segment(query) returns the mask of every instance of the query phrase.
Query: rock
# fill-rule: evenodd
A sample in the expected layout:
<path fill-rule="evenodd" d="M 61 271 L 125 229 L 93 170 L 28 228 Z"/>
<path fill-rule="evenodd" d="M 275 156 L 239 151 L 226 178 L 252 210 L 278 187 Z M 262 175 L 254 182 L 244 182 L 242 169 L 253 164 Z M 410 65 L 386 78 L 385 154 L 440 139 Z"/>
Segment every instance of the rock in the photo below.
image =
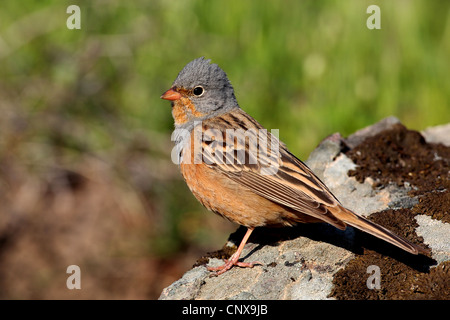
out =
<path fill-rule="evenodd" d="M 372 264 L 380 265 L 380 269 L 391 277 L 389 269 L 406 268 L 409 272 L 398 272 L 398 279 L 390 280 L 389 293 L 399 289 L 391 284 L 398 280 L 399 286 L 406 282 L 401 280 L 402 274 L 414 274 L 422 271 L 425 278 L 433 264 L 441 264 L 450 260 L 450 249 L 448 240 L 449 224 L 432 218 L 427 215 L 420 214 L 415 216 L 417 236 L 423 237 L 424 243 L 432 249 L 432 259 L 421 256 L 413 256 L 350 227 L 343 231 L 337 229 L 327 224 L 311 224 L 279 229 L 258 228 L 254 231 L 241 256 L 243 261 L 257 261 L 263 263 L 250 269 L 234 267 L 229 271 L 217 277 L 211 277 L 205 265 L 200 265 L 185 273 L 182 278 L 163 290 L 160 299 L 317 299 L 353 298 L 360 299 L 365 297 L 381 299 L 396 297 L 380 290 L 375 296 L 365 283 L 369 275 L 366 268 Z M 356 178 L 348 175 L 350 171 L 359 169 L 343 150 L 356 148 L 369 137 L 375 137 L 401 124 L 395 117 L 389 117 L 372 126 L 363 129 L 344 139 L 337 133 L 325 139 L 311 154 L 306 163 L 315 172 L 346 207 L 368 217 L 372 214 L 388 216 L 384 210 L 391 209 L 389 214 L 397 220 L 396 212 L 406 212 L 412 217 L 421 197 L 410 193 L 421 189 L 405 181 L 401 186 L 395 183 L 390 183 L 375 187 L 374 181 L 378 178 L 366 177 L 361 184 Z M 442 126 L 439 130 L 427 129 L 427 141 L 444 142 L 450 135 L 450 126 Z M 241 227 L 231 235 L 225 247 L 235 247 L 241 240 L 245 230 Z M 207 257 L 200 261 L 208 261 L 207 266 L 216 266 L 222 264 L 221 260 Z M 342 284 L 349 275 L 359 289 L 349 288 Z M 340 292 L 341 287 L 356 293 L 350 297 Z M 406 295 L 401 298 L 414 298 L 414 293 L 402 288 Z M 357 269 L 346 274 L 347 265 Z M 399 231 L 409 229 L 404 225 Z M 393 225 L 404 223 L 396 220 Z M 441 288 L 446 284 L 435 284 Z M 442 290 L 432 296 L 441 294 Z M 443 267 L 438 270 L 447 270 Z M 415 286 L 408 283 L 411 288 Z M 422 279 L 422 283 L 428 283 Z"/>
<path fill-rule="evenodd" d="M 185 273 L 183 277 L 175 282 L 170 286 L 164 289 L 160 297 L 166 296 L 172 299 L 183 300 L 189 300 L 195 298 L 197 293 L 201 287 L 203 283 L 203 279 L 208 276 L 209 272 L 207 271 L 205 267 L 196 267 L 189 271 L 190 272 Z"/>
<path fill-rule="evenodd" d="M 445 262 L 450 260 L 450 243 L 449 239 L 450 231 L 450 223 L 443 223 L 438 220 L 433 219 L 426 215 L 419 215 L 415 217 L 419 225 L 419 226 L 416 230 L 418 235 L 424 237 L 424 242 L 428 244 L 432 248 L 433 254 L 433 258 L 439 263 Z"/>
<path fill-rule="evenodd" d="M 430 143 L 441 143 L 447 146 L 450 146 L 450 122 L 449 124 L 441 125 L 433 127 L 430 127 L 421 132 L 427 142 Z"/>

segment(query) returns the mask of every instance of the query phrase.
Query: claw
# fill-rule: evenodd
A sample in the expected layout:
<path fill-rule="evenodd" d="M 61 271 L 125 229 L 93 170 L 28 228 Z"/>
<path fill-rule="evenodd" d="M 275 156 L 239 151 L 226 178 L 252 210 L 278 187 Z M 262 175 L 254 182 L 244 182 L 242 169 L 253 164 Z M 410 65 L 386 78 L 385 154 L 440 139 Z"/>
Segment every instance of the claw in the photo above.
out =
<path fill-rule="evenodd" d="M 211 276 L 217 276 L 224 273 L 229 270 L 234 266 L 236 266 L 244 268 L 253 268 L 254 265 L 262 265 L 262 263 L 257 261 L 255 262 L 247 262 L 249 263 L 236 261 L 235 262 L 231 259 L 229 260 L 224 260 L 225 264 L 221 266 L 217 267 L 208 267 L 207 270 L 210 271 L 217 271 L 213 273 L 212 272 Z"/>
<path fill-rule="evenodd" d="M 251 268 L 255 265 L 262 265 L 262 263 L 260 262 L 253 262 L 247 263 L 238 261 L 241 253 L 249 237 L 253 230 L 253 228 L 249 228 L 244 236 L 244 237 L 239 246 L 238 250 L 231 256 L 230 260 L 224 260 L 225 264 L 221 266 L 217 267 L 208 267 L 207 270 L 210 271 L 217 271 L 214 273 L 210 275 L 213 276 L 217 276 L 224 273 L 230 269 L 234 266 L 237 266 L 245 268 Z"/>

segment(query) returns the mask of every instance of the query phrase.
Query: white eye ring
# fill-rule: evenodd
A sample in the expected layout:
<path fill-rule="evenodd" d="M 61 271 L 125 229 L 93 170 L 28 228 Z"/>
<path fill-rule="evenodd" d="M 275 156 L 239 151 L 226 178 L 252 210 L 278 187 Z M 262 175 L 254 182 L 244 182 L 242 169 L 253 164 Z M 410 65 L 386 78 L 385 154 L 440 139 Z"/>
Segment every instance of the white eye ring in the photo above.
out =
<path fill-rule="evenodd" d="M 196 86 L 193 90 L 193 94 L 198 97 L 202 96 L 203 95 L 205 91 L 203 87 L 201 86 Z"/>

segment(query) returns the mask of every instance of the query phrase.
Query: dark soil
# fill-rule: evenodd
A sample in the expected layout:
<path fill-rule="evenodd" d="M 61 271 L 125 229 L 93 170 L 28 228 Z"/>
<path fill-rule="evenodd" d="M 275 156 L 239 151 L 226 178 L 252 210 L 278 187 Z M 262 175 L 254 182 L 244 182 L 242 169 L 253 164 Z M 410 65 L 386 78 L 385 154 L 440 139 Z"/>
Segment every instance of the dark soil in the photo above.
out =
<path fill-rule="evenodd" d="M 221 260 L 225 260 L 230 258 L 235 251 L 236 253 L 237 247 L 235 246 L 228 246 L 225 244 L 222 249 L 215 251 L 206 253 L 205 255 L 198 259 L 197 260 L 193 266 L 193 268 L 198 267 L 196 266 L 206 265 L 209 261 L 209 259 L 216 258 Z"/>
<path fill-rule="evenodd" d="M 389 130 L 384 131 L 372 137 L 367 138 L 365 141 L 346 153 L 358 166 L 358 169 L 349 171 L 349 176 L 354 176 L 358 181 L 363 182 L 366 177 L 370 177 L 374 179 L 375 183 L 374 187 L 384 186 L 392 182 L 404 187 L 405 183 L 413 185 L 419 189 L 420 193 L 427 191 L 443 190 L 447 188 L 449 184 L 450 148 L 440 144 L 435 144 L 427 143 L 423 137 L 419 132 L 406 129 L 402 124 L 396 124 Z"/>
<path fill-rule="evenodd" d="M 388 210 L 372 214 L 369 218 L 415 243 L 423 243 L 423 239 L 415 234 L 416 223 L 414 217 L 418 214 L 425 214 L 447 223 L 450 223 L 450 148 L 440 144 L 427 143 L 419 132 L 406 129 L 402 124 L 396 124 L 392 128 L 367 139 L 362 143 L 345 153 L 359 166 L 348 173 L 362 183 L 368 176 L 375 181 L 374 188 L 382 188 L 393 182 L 401 187 L 411 187 L 410 196 L 418 198 L 419 203 L 410 209 Z M 372 245 L 336 274 L 333 282 L 334 288 L 330 296 L 340 299 L 450 299 L 450 263 L 446 262 L 430 268 L 433 260 L 423 256 L 415 256 L 386 245 L 381 241 L 372 237 L 364 243 L 373 243 L 373 251 Z M 368 277 L 367 268 L 372 265 L 379 266 L 381 273 L 381 289 L 368 289 L 366 282 Z M 359 233 L 360 237 L 370 237 L 365 234 Z"/>

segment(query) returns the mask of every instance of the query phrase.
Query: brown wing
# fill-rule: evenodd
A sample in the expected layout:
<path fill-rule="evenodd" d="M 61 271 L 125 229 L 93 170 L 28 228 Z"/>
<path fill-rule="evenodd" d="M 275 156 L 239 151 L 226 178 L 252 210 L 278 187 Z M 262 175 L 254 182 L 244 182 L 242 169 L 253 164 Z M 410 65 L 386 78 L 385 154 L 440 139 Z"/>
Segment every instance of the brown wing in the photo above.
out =
<path fill-rule="evenodd" d="M 287 150 L 286 146 L 270 133 L 266 131 L 258 122 L 241 110 L 237 110 L 202 123 L 203 138 L 202 143 L 202 153 L 203 159 L 209 166 L 214 166 L 232 180 L 248 188 L 257 194 L 276 203 L 289 207 L 303 214 L 307 214 L 333 225 L 341 229 L 345 229 L 346 224 L 334 216 L 327 208 L 339 206 L 339 202 L 322 182 L 306 165 Z M 259 130 L 244 130 L 247 128 L 255 128 Z"/>

